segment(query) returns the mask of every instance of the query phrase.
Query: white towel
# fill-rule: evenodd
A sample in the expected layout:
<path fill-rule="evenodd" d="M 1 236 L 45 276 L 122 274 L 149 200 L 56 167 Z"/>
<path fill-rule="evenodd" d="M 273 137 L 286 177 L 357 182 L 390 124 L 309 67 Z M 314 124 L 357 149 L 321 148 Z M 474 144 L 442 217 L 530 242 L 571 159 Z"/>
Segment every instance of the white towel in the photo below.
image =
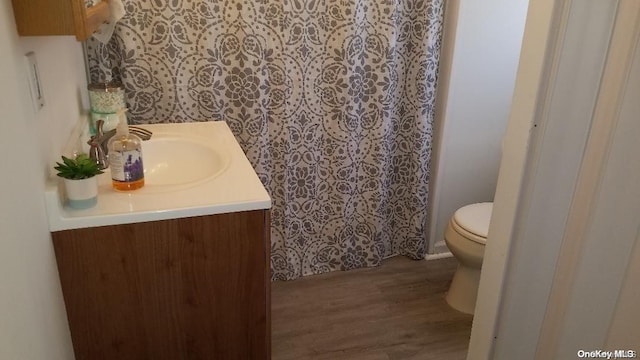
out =
<path fill-rule="evenodd" d="M 122 0 L 109 0 L 110 12 L 110 18 L 108 22 L 101 25 L 98 29 L 92 36 L 99 41 L 104 44 L 108 43 L 112 36 L 117 22 L 124 17 L 125 13 L 125 9 Z"/>

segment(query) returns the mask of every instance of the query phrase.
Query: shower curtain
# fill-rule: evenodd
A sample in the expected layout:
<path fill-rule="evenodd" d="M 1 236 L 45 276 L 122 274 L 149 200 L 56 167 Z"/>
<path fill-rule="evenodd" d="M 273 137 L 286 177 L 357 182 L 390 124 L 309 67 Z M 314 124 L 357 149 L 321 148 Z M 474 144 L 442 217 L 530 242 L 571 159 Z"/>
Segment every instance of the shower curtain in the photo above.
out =
<path fill-rule="evenodd" d="M 420 260 L 426 252 L 430 161 L 433 135 L 432 129 L 443 16 L 443 0 L 124 0 L 127 13 L 107 46 L 91 40 L 87 45 L 91 81 L 103 81 L 111 77 L 124 83 L 132 123 L 178 122 L 224 120 L 228 123 L 273 200 L 271 264 L 273 279 L 293 279 L 299 276 L 378 265 L 383 258 L 401 254 Z"/>

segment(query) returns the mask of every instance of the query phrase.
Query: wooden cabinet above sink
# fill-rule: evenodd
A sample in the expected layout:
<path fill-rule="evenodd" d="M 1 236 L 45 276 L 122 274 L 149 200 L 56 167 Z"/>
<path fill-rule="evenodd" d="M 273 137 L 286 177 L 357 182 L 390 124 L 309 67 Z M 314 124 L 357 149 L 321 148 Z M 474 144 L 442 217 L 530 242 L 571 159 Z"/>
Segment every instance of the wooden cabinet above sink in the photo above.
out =
<path fill-rule="evenodd" d="M 16 23 L 19 35 L 24 36 L 65 35 L 75 35 L 80 42 L 89 38 L 98 28 L 102 24 L 110 18 L 110 9 L 108 0 L 98 2 L 88 7 L 84 0 L 12 0 Z"/>

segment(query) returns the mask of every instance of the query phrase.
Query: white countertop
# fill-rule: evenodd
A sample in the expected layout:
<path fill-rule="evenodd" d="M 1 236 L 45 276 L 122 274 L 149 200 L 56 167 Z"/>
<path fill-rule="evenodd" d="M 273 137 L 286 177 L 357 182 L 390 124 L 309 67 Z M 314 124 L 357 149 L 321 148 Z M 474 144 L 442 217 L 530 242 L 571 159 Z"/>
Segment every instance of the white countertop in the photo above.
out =
<path fill-rule="evenodd" d="M 51 232 L 72 229 L 162 220 L 207 215 L 254 210 L 271 208 L 271 200 L 251 165 L 225 122 L 200 122 L 196 123 L 158 124 L 140 126 L 152 131 L 156 137 L 166 133 L 192 137 L 211 145 L 218 152 L 223 153 L 227 162 L 224 170 L 214 177 L 195 183 L 161 189 L 148 186 L 130 192 L 119 192 L 112 189 L 109 171 L 99 176 L 99 187 L 98 202 L 96 206 L 88 209 L 78 210 L 64 206 L 64 197 L 61 179 L 54 177 L 48 184 L 45 195 L 50 228 Z M 143 163 L 144 161 L 144 142 L 143 144 Z"/>

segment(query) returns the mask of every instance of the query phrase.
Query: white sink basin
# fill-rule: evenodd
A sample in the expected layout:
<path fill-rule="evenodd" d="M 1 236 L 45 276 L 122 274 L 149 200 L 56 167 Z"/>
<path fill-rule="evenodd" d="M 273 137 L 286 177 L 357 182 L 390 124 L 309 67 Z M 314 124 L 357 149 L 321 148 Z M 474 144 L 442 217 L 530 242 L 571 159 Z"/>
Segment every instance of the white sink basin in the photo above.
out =
<path fill-rule="evenodd" d="M 143 163 L 145 170 L 145 184 L 142 188 L 131 191 L 117 191 L 113 189 L 110 170 L 98 176 L 98 201 L 95 207 L 87 209 L 72 209 L 64 205 L 64 194 L 61 183 L 57 177 L 52 178 L 47 187 L 45 197 L 49 219 L 49 230 L 54 231 L 191 217 L 270 208 L 271 204 L 270 198 L 227 124 L 221 121 L 210 122 L 141 125 L 153 133 L 152 139 L 143 142 Z M 80 143 L 80 140 L 72 139 L 72 144 Z"/>
<path fill-rule="evenodd" d="M 150 140 L 143 142 L 143 161 L 145 177 L 145 187 L 160 191 L 173 189 L 179 187 L 195 185 L 201 182 L 209 180 L 221 174 L 229 164 L 229 156 L 219 152 L 209 143 L 196 138 L 182 136 L 178 134 L 154 134 Z"/>

